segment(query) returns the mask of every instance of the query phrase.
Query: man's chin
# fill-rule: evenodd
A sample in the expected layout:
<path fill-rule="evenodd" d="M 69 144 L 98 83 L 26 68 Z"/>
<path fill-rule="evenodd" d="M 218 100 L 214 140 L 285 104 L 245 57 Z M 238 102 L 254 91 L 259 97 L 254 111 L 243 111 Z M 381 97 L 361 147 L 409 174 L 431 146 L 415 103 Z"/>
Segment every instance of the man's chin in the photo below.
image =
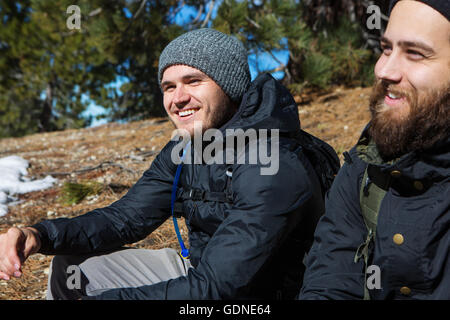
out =
<path fill-rule="evenodd" d="M 369 133 L 376 144 L 381 157 L 385 160 L 391 160 L 405 153 L 406 149 L 405 143 L 410 132 L 411 119 L 410 118 L 410 109 L 409 104 L 406 104 L 391 106 L 385 103 L 384 98 L 380 98 L 376 104 L 371 106 L 372 118 Z"/>
<path fill-rule="evenodd" d="M 396 106 L 394 107 L 390 106 L 385 103 L 381 103 L 381 105 L 377 111 L 377 115 L 375 116 L 379 117 L 392 124 L 400 124 L 406 120 L 404 119 L 407 119 L 410 112 L 410 108 L 409 105 Z"/>
<path fill-rule="evenodd" d="M 192 138 L 194 134 L 194 127 L 192 123 L 192 125 L 188 125 L 185 124 L 181 125 L 175 125 L 176 129 L 179 130 L 187 132 Z"/>
<path fill-rule="evenodd" d="M 172 121 L 176 129 L 182 131 L 186 133 L 187 132 L 191 138 L 193 138 L 195 133 L 200 134 L 205 133 L 203 132 L 207 129 L 202 121 L 196 120 L 197 121 L 179 122 L 181 121 L 174 122 L 176 121 Z"/>

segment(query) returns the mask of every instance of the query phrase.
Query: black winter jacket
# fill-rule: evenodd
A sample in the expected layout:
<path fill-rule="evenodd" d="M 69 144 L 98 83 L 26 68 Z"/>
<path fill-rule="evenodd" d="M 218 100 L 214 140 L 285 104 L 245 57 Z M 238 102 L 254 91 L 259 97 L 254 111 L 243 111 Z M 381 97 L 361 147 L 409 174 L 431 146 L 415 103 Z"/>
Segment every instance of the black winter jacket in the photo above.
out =
<path fill-rule="evenodd" d="M 231 203 L 186 199 L 178 199 L 189 230 L 190 259 L 193 266 L 186 276 L 139 288 L 112 289 L 96 297 L 100 299 L 227 299 L 294 298 L 299 291 L 304 269 L 302 262 L 305 253 L 310 247 L 316 223 L 325 210 L 319 182 L 309 161 L 304 157 L 298 144 L 283 134 L 296 133 L 300 128 L 297 106 L 289 92 L 269 75 L 263 75 L 254 81 L 245 95 L 237 113 L 221 130 L 237 128 L 280 129 L 279 170 L 276 175 L 260 175 L 261 164 L 235 164 L 231 166 L 232 178 L 226 176 L 227 165 L 185 164 L 182 169 L 178 193 L 180 198 L 183 191 L 194 188 L 208 192 L 226 192 L 228 182 L 231 187 Z M 171 151 L 176 143 L 172 141 L 167 144 L 140 179 L 123 198 L 105 208 L 97 209 L 76 218 L 47 220 L 33 226 L 40 231 L 42 243 L 41 254 L 73 254 L 98 252 L 114 249 L 143 239 L 170 217 L 170 206 L 171 192 L 176 166 L 171 160 Z"/>
<path fill-rule="evenodd" d="M 354 257 L 358 247 L 364 242 L 368 233 L 361 212 L 359 196 L 361 183 L 366 166 L 370 163 L 375 169 L 374 173 L 391 181 L 386 195 L 381 202 L 375 240 L 368 265 L 378 266 L 380 271 L 380 288 L 373 287 L 369 291 L 370 299 L 450 299 L 450 137 L 426 151 L 409 153 L 390 163 L 383 162 L 377 154 L 377 150 L 365 129 L 357 145 L 349 152 L 349 156 L 338 174 L 326 199 L 326 212 L 317 226 L 314 243 L 307 259 L 307 267 L 300 299 L 362 299 L 364 294 L 364 260 L 354 263 Z M 371 271 L 368 275 L 369 280 L 375 271 Z"/>

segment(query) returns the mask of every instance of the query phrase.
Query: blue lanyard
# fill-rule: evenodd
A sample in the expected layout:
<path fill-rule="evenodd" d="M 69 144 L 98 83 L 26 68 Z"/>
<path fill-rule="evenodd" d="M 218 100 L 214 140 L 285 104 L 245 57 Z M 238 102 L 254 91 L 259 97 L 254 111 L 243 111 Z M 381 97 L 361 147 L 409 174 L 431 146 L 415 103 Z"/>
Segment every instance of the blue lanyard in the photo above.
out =
<path fill-rule="evenodd" d="M 180 256 L 185 259 L 189 259 L 189 255 L 190 255 L 189 251 L 185 246 L 180 233 L 177 221 L 177 219 L 174 213 L 174 206 L 176 199 L 177 188 L 181 172 L 182 166 L 182 162 L 184 159 L 186 154 L 186 150 L 190 147 L 190 141 L 185 147 L 181 158 L 181 162 L 177 167 L 173 184 L 171 199 L 171 210 L 173 221 L 174 227 L 181 249 Z"/>

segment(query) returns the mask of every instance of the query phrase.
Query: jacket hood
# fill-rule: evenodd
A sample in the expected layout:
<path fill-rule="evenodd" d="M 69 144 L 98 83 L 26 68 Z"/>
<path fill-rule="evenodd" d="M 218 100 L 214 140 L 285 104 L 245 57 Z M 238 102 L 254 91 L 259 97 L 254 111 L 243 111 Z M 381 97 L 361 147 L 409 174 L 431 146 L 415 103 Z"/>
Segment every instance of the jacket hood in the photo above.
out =
<path fill-rule="evenodd" d="M 297 105 L 289 91 L 280 83 L 269 74 L 260 74 L 251 84 L 249 88 L 243 97 L 238 110 L 231 120 L 226 123 L 221 129 L 223 131 L 227 129 L 267 129 L 279 129 L 280 133 L 297 132 L 300 128 L 300 123 Z"/>
<path fill-rule="evenodd" d="M 450 177 L 450 136 L 442 140 L 437 143 L 430 149 L 418 151 L 413 151 L 404 155 L 397 159 L 388 162 L 382 161 L 375 144 L 368 133 L 369 123 L 364 130 L 356 146 L 357 156 L 365 162 L 377 166 L 381 171 L 388 172 L 395 170 L 399 170 L 403 176 L 416 180 L 429 180 L 438 181 Z"/>

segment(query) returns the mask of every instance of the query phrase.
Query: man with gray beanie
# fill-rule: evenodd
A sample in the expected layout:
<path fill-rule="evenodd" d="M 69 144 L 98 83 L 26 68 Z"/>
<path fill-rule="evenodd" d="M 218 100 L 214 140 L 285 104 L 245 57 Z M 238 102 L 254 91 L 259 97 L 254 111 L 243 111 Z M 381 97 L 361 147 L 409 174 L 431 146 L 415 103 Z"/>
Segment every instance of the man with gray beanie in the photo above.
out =
<path fill-rule="evenodd" d="M 450 300 L 450 91 L 450 0 L 391 1 L 390 16 L 386 31 L 380 40 L 382 53 L 374 69 L 376 80 L 369 106 L 372 118 L 356 145 L 345 155 L 345 163 L 339 172 L 327 197 L 325 214 L 318 224 L 313 245 L 307 259 L 307 268 L 299 299 L 391 299 L 414 300 L 421 299 Z"/>
<path fill-rule="evenodd" d="M 0 277 L 20 276 L 21 264 L 31 254 L 36 252 L 55 255 L 50 268 L 48 292 L 48 299 L 293 299 L 300 288 L 304 269 L 302 261 L 311 244 L 315 226 L 324 209 L 323 197 L 339 167 L 337 156 L 328 145 L 301 130 L 296 103 L 285 87 L 268 74 L 263 74 L 251 83 L 246 50 L 237 39 L 212 29 L 198 29 L 184 34 L 169 43 L 160 56 L 158 77 L 163 94 L 164 107 L 178 131 L 184 133 L 182 142 L 196 136 L 196 124 L 200 124 L 201 133 L 211 130 L 226 139 L 201 141 L 199 151 L 184 147 L 183 155 L 204 151 L 212 145 L 227 147 L 226 152 L 215 152 L 216 157 L 228 155 L 231 150 L 235 158 L 209 163 L 203 158 L 199 163 L 175 162 L 180 141 L 172 140 L 163 149 L 140 179 L 123 198 L 105 208 L 97 209 L 75 218 L 47 220 L 27 228 L 13 228 L 0 237 Z M 123 248 L 127 244 L 143 239 L 171 216 L 182 249 L 179 255 L 175 249 L 152 250 Z M 277 170 L 270 174 L 261 174 L 267 162 L 233 161 L 250 159 L 257 148 L 261 154 L 262 147 L 277 159 Z M 184 216 L 189 233 L 189 247 L 185 246 L 178 229 L 177 219 Z M 229 146 L 235 139 L 244 143 Z"/>

